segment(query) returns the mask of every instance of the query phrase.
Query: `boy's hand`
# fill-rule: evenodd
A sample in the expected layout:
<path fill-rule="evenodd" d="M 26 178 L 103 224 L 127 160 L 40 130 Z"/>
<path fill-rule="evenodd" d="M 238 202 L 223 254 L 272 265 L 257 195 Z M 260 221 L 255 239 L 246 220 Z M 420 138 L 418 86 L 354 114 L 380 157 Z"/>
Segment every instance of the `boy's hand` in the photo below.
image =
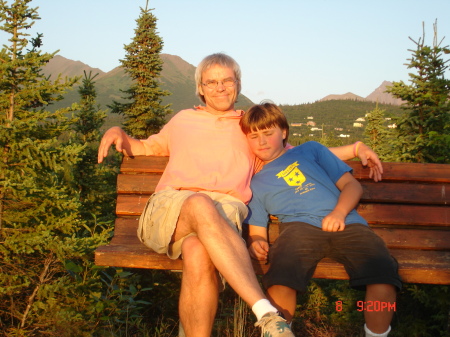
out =
<path fill-rule="evenodd" d="M 260 261 L 266 261 L 268 257 L 269 245 L 267 241 L 265 240 L 253 240 L 250 245 L 248 249 L 251 257 Z"/>
<path fill-rule="evenodd" d="M 343 231 L 345 227 L 345 215 L 337 211 L 333 211 L 325 217 L 322 221 L 322 230 L 325 231 L 332 232 Z"/>
<path fill-rule="evenodd" d="M 357 155 L 361 161 L 362 165 L 368 166 L 370 170 L 369 175 L 375 182 L 381 181 L 382 179 L 383 169 L 382 164 L 376 153 L 369 147 L 365 143 L 360 143 Z"/>

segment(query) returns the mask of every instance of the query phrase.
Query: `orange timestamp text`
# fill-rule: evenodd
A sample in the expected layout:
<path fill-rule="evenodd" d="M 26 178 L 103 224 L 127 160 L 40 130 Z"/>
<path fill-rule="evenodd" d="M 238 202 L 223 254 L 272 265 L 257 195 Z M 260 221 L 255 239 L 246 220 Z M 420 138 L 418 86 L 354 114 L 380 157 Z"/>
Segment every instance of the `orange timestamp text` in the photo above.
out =
<path fill-rule="evenodd" d="M 396 311 L 396 302 L 373 301 L 357 301 L 356 303 L 357 311 L 377 312 L 386 311 Z M 343 310 L 343 302 L 341 301 L 336 301 L 336 311 L 340 312 L 341 311 Z"/>

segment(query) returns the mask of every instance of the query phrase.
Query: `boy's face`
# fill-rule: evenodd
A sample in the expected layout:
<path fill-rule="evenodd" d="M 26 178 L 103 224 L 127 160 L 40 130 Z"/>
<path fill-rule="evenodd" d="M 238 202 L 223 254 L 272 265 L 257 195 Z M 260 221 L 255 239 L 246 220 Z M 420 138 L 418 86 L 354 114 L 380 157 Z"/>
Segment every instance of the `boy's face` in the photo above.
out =
<path fill-rule="evenodd" d="M 286 152 L 283 141 L 286 137 L 286 130 L 282 130 L 279 126 L 275 126 L 267 129 L 252 131 L 246 135 L 248 143 L 252 152 L 266 164 L 272 161 L 280 156 Z"/>

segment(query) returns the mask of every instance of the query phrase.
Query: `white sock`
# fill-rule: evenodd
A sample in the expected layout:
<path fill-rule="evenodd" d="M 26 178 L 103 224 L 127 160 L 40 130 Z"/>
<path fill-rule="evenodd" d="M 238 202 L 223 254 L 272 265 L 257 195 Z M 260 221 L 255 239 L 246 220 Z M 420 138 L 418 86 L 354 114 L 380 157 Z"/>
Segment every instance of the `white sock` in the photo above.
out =
<path fill-rule="evenodd" d="M 390 331 L 391 331 L 391 327 L 389 326 L 388 330 L 385 332 L 380 334 L 374 333 L 370 330 L 368 328 L 366 324 L 364 325 L 365 335 L 367 337 L 387 337 Z"/>
<path fill-rule="evenodd" d="M 277 309 L 271 304 L 269 300 L 265 299 L 262 299 L 258 301 L 252 306 L 252 311 L 256 316 L 258 321 L 266 314 L 269 312 L 277 312 Z"/>

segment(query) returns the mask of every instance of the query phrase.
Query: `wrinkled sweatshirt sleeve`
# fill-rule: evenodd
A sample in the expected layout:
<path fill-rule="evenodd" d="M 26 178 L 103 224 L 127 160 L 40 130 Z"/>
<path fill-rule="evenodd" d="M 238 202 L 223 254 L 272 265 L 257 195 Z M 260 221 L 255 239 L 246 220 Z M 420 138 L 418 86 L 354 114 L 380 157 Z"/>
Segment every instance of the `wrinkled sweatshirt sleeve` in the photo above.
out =
<path fill-rule="evenodd" d="M 151 135 L 146 139 L 141 141 L 144 145 L 146 157 L 147 156 L 153 155 L 158 156 L 170 156 L 169 143 L 169 138 L 170 122 L 163 127 L 159 133 Z"/>

